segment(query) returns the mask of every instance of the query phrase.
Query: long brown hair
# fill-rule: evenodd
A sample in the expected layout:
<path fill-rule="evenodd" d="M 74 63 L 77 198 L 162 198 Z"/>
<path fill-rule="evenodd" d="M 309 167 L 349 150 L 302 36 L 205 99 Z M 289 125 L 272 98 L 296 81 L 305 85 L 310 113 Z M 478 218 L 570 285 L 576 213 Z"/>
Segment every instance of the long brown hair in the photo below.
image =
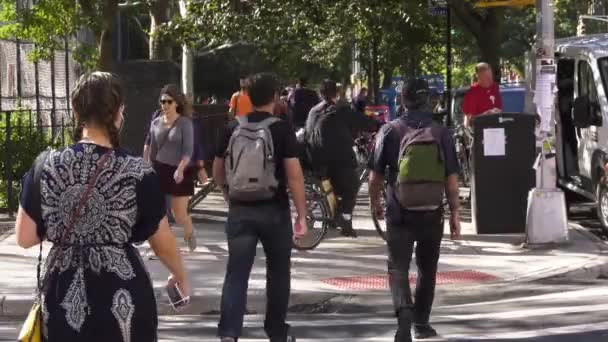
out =
<path fill-rule="evenodd" d="M 81 76 L 74 89 L 71 95 L 72 108 L 77 115 L 77 125 L 74 134 L 74 139 L 76 142 L 81 140 L 83 131 L 85 124 L 92 124 L 97 125 L 105 129 L 114 148 L 120 147 L 119 129 L 115 126 L 116 115 L 124 104 L 124 89 L 121 81 L 116 75 L 105 72 L 91 72 Z"/>
<path fill-rule="evenodd" d="M 188 117 L 192 117 L 192 106 L 184 94 L 183 94 L 178 86 L 174 84 L 166 84 L 161 90 L 159 99 L 163 95 L 169 96 L 176 102 L 177 106 L 176 110 L 178 114 Z"/>

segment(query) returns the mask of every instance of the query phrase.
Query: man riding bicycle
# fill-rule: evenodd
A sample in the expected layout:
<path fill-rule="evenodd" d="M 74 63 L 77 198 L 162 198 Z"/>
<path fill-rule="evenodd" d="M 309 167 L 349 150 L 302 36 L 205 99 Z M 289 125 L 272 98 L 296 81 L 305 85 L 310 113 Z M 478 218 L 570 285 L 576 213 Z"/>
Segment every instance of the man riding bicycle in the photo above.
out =
<path fill-rule="evenodd" d="M 336 226 L 341 227 L 343 236 L 356 237 L 356 233 L 352 226 L 352 215 L 356 202 L 356 198 L 359 187 L 358 162 L 353 148 L 355 135 L 362 131 L 374 131 L 378 129 L 377 121 L 359 112 L 354 111 L 348 106 L 335 104 L 338 96 L 336 82 L 329 80 L 322 81 L 320 92 L 323 100 L 310 111 L 306 125 L 306 142 L 311 152 L 313 169 L 323 177 L 329 178 L 335 193 L 341 199 L 339 203 L 336 218 Z"/>

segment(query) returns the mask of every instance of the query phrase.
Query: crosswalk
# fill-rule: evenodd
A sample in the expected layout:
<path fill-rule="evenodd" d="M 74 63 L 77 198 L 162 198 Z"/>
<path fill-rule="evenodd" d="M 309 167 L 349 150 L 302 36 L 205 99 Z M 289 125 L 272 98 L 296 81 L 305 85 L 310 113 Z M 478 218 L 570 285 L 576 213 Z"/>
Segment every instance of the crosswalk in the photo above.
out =
<path fill-rule="evenodd" d="M 559 286 L 547 286 L 546 290 L 555 287 L 554 291 L 517 297 L 451 305 L 439 305 L 434 308 L 432 323 L 442 336 L 424 341 L 502 341 L 543 342 L 599 342 L 608 341 L 608 286 L 604 284 L 592 284 L 564 290 Z M 300 342 L 320 341 L 325 342 L 351 341 L 356 342 L 392 342 L 396 321 L 386 306 L 376 313 L 371 306 L 370 312 L 322 314 L 290 314 L 289 319 L 293 332 Z M 218 341 L 216 336 L 218 315 L 203 315 L 161 316 L 159 320 L 159 341 L 174 342 L 198 341 L 205 342 Z M 247 315 L 241 342 L 257 342 L 268 341 L 263 329 L 263 314 Z M 14 341 L 21 324 L 21 320 L 0 318 L 0 341 Z"/>

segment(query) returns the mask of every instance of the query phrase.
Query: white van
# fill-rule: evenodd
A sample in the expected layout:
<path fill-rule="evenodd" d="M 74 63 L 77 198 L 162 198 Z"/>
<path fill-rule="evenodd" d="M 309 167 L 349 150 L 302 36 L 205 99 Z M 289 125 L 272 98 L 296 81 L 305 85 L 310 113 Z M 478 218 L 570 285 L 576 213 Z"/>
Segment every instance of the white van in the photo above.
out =
<path fill-rule="evenodd" d="M 567 199 L 570 203 L 577 198 L 576 194 L 596 203 L 598 216 L 604 228 L 608 231 L 608 188 L 605 183 L 604 166 L 608 160 L 608 40 L 608 34 L 595 35 L 569 38 L 556 41 L 557 82 L 556 139 L 557 154 L 558 186 L 567 191 Z"/>

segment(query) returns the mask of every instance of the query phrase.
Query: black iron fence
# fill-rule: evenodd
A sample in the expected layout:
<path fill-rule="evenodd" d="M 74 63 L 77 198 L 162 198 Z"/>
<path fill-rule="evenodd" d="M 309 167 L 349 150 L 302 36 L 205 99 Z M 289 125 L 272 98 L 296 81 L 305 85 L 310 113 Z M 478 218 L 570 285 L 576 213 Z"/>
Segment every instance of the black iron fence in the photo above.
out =
<path fill-rule="evenodd" d="M 58 148 L 71 144 L 74 125 L 72 120 L 51 110 L 13 110 L 0 112 L 0 211 L 14 213 L 18 207 L 18 198 L 21 187 L 21 180 L 24 175 L 31 167 L 35 159 L 40 152 L 48 148 Z"/>
<path fill-rule="evenodd" d="M 218 140 L 222 133 L 227 121 L 228 106 L 224 105 L 195 105 L 194 107 L 195 113 L 193 119 L 193 123 L 199 127 L 200 136 L 199 137 L 206 165 L 210 166 L 214 158 Z"/>

